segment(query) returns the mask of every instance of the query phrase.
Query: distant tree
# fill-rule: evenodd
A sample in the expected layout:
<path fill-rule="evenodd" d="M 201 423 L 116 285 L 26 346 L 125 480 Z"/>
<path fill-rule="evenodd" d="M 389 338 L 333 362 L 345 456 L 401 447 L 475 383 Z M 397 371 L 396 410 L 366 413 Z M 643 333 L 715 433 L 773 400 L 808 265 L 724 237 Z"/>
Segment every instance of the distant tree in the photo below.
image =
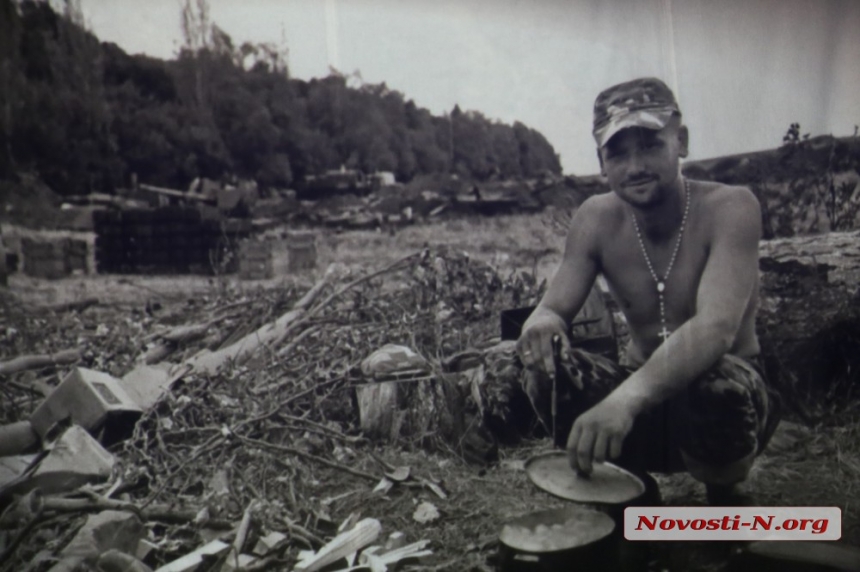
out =
<path fill-rule="evenodd" d="M 211 45 L 211 37 L 213 32 L 210 19 L 210 12 L 207 0 L 184 0 L 181 5 L 181 26 L 184 43 L 180 52 L 180 58 L 188 59 L 193 71 L 194 100 L 200 108 L 206 108 L 208 101 L 207 93 L 209 49 Z"/>
<path fill-rule="evenodd" d="M 536 177 L 547 171 L 558 174 L 562 172 L 559 158 L 543 135 L 519 122 L 515 122 L 513 128 L 519 145 L 521 170 L 524 177 Z"/>
<path fill-rule="evenodd" d="M 0 0 L 0 177 L 25 169 L 37 171 L 52 188 L 66 194 L 112 189 L 135 172 L 142 181 L 183 189 L 197 176 L 217 178 L 228 172 L 257 180 L 261 186 L 285 187 L 307 176 L 344 165 L 367 172 L 390 171 L 403 183 L 417 176 L 457 172 L 464 178 L 538 176 L 547 170 L 560 172 L 558 158 L 543 136 L 521 124 L 509 126 L 456 106 L 448 116 L 436 117 L 384 83 L 366 84 L 358 70 L 348 75 L 335 70 L 327 77 L 308 81 L 290 79 L 285 49 L 270 43 L 236 45 L 230 36 L 211 20 L 208 0 L 180 0 L 183 44 L 175 58 L 167 61 L 125 54 L 116 44 L 102 44 L 84 27 L 79 0 L 65 0 L 58 15 L 50 3 L 33 0 Z"/>
<path fill-rule="evenodd" d="M 20 98 L 24 87 L 21 67 L 20 44 L 23 30 L 20 16 L 16 4 L 11 0 L 0 0 L 0 83 L 3 87 L 0 91 L 0 177 L 9 177 L 13 172 L 15 165 L 15 160 L 12 150 L 12 135 L 14 130 L 15 110 L 20 104 Z"/>
<path fill-rule="evenodd" d="M 811 133 L 806 133 L 801 136 L 799 123 L 792 123 L 783 138 L 783 145 L 795 145 L 802 140 L 805 141 L 809 139 Z"/>
<path fill-rule="evenodd" d="M 489 126 L 490 145 L 492 162 L 496 167 L 501 175 L 506 178 L 519 177 L 523 175 L 519 152 L 519 146 L 515 131 L 505 124 L 495 123 Z"/>

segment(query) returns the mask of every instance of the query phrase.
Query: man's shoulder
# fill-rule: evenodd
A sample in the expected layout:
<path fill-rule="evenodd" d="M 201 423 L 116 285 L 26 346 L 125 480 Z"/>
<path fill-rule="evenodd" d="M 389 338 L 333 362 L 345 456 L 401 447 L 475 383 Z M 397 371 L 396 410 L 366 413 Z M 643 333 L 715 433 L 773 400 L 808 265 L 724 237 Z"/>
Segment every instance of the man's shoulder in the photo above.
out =
<path fill-rule="evenodd" d="M 615 228 L 623 221 L 624 216 L 622 203 L 614 193 L 610 192 L 591 196 L 583 202 L 574 214 L 577 224 L 585 232 L 599 236 L 603 235 Z"/>
<path fill-rule="evenodd" d="M 605 219 L 616 218 L 622 214 L 623 204 L 614 192 L 608 192 L 591 196 L 582 203 L 579 210 L 589 217 L 600 217 Z"/>
<path fill-rule="evenodd" d="M 738 185 L 731 185 L 717 182 L 705 181 L 691 181 L 691 186 L 694 192 L 697 192 L 701 196 L 704 203 L 710 208 L 715 208 L 748 207 L 753 204 L 758 205 L 758 200 L 755 195 L 749 187 Z"/>
<path fill-rule="evenodd" d="M 587 251 L 596 256 L 606 238 L 613 235 L 623 219 L 623 212 L 614 193 L 605 193 L 589 197 L 575 210 L 568 234 L 568 245 L 575 243 L 579 247 L 577 250 Z"/>
<path fill-rule="evenodd" d="M 758 233 L 761 220 L 761 213 L 759 200 L 747 186 L 731 185 L 706 181 L 694 181 L 691 188 L 699 195 L 701 202 L 701 211 L 708 214 L 706 218 L 714 222 L 714 229 L 720 233 L 727 233 L 738 232 L 747 227 L 750 233 Z"/>

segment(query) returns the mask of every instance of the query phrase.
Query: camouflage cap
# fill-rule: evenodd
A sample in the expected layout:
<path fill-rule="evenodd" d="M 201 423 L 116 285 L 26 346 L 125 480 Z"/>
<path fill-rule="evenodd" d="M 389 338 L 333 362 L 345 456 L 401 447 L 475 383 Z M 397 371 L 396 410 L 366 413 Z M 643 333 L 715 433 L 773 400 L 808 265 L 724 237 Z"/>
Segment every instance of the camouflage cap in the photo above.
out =
<path fill-rule="evenodd" d="M 613 86 L 601 92 L 595 100 L 593 134 L 600 149 L 611 137 L 623 129 L 630 127 L 641 127 L 658 130 L 666 126 L 673 115 L 681 113 L 672 91 L 664 82 L 655 78 L 641 78 Z"/>

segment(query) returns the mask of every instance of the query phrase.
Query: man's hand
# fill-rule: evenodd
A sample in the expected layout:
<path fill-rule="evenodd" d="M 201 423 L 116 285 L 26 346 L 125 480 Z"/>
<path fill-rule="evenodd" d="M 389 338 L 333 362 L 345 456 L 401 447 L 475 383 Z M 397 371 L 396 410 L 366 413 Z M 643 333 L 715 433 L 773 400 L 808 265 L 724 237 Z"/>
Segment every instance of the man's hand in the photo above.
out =
<path fill-rule="evenodd" d="M 594 463 L 601 463 L 608 459 L 614 459 L 620 456 L 624 439 L 631 430 L 635 417 L 634 409 L 611 395 L 577 418 L 568 436 L 567 449 L 571 468 L 581 473 L 590 474 Z"/>
<path fill-rule="evenodd" d="M 558 316 L 546 310 L 538 308 L 528 320 L 517 343 L 517 352 L 525 368 L 543 370 L 553 380 L 556 373 L 554 339 L 558 341 L 559 356 L 563 362 L 569 358 L 570 346 L 566 331 L 564 320 Z"/>

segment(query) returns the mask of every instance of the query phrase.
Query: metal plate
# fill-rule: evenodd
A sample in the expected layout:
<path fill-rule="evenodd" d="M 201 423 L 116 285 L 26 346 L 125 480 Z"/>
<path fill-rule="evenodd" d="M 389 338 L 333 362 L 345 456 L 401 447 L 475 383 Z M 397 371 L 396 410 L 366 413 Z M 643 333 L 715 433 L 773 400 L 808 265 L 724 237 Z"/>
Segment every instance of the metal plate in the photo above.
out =
<path fill-rule="evenodd" d="M 618 504 L 626 503 L 644 494 L 645 486 L 641 480 L 631 473 L 611 463 L 595 464 L 592 473 L 588 478 L 577 475 L 570 466 L 566 452 L 552 452 L 531 458 L 526 463 L 525 468 L 530 479 L 536 486 L 553 495 L 563 499 L 585 503 Z"/>
<path fill-rule="evenodd" d="M 531 553 L 550 553 L 588 545 L 607 537 L 614 531 L 615 523 L 608 515 L 595 509 L 582 506 L 570 506 L 562 508 L 540 511 L 522 516 L 504 525 L 499 538 L 502 543 L 516 550 Z"/>

